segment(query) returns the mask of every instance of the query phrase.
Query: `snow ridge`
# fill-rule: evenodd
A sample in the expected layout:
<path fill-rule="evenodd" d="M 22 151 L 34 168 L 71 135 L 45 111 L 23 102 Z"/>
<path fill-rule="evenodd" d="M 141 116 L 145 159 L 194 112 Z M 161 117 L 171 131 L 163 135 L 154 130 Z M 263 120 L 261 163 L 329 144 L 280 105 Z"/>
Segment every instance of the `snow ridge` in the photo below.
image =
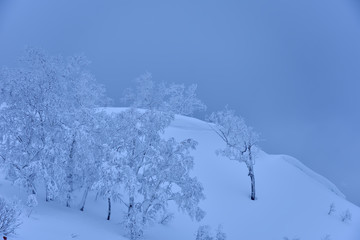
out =
<path fill-rule="evenodd" d="M 337 195 L 345 199 L 346 199 L 346 196 L 337 188 L 335 184 L 334 184 L 329 180 L 323 176 L 315 172 L 303 164 L 302 162 L 295 158 L 291 156 L 285 155 L 278 155 L 281 159 L 287 162 L 297 168 L 316 181 L 323 185 L 331 191 L 335 193 Z"/>
<path fill-rule="evenodd" d="M 299 169 L 308 176 L 328 189 L 340 197 L 346 199 L 346 196 L 340 191 L 337 186 L 325 177 L 315 172 L 305 165 L 299 160 L 291 156 L 283 154 L 275 155 L 266 153 L 261 150 L 264 155 L 270 155 L 277 156 L 284 161 Z M 194 118 L 180 115 L 176 115 L 175 120 L 171 123 L 170 127 L 186 130 L 211 131 L 212 132 L 211 123 Z M 262 155 L 260 152 L 259 155 Z"/>

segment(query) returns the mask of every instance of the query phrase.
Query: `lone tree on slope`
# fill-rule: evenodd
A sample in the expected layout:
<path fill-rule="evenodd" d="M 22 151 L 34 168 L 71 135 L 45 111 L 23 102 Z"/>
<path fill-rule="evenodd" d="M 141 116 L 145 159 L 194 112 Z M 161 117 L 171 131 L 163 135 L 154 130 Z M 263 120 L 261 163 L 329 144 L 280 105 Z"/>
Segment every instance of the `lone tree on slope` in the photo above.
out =
<path fill-rule="evenodd" d="M 214 124 L 212 128 L 221 138 L 224 141 L 226 145 L 224 149 L 217 150 L 217 154 L 225 156 L 232 160 L 245 163 L 248 169 L 248 175 L 251 181 L 251 201 L 256 199 L 254 166 L 255 162 L 254 155 L 254 150 L 257 148 L 256 145 L 259 140 L 259 135 L 250 127 L 246 125 L 244 120 L 240 116 L 236 116 L 234 110 L 224 109 L 226 110 L 213 113 L 209 116 L 209 121 Z"/>

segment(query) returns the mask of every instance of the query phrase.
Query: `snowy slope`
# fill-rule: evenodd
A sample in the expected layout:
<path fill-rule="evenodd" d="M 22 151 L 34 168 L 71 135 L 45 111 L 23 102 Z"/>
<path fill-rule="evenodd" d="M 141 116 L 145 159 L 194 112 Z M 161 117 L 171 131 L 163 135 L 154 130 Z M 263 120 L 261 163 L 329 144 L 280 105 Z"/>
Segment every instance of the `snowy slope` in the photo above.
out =
<path fill-rule="evenodd" d="M 206 198 L 200 205 L 208 213 L 201 223 L 192 222 L 189 217 L 181 213 L 174 207 L 175 219 L 167 226 L 158 225 L 148 228 L 143 239 L 150 240 L 188 240 L 195 239 L 194 235 L 199 225 L 208 224 L 215 229 L 220 223 L 229 240 L 282 240 L 285 236 L 290 239 L 297 238 L 304 240 L 321 240 L 328 234 L 331 240 L 360 240 L 360 208 L 347 201 L 339 190 L 330 181 L 314 172 L 292 157 L 281 155 L 270 155 L 259 151 L 255 169 L 258 199 L 252 202 L 249 197 L 250 184 L 245 166 L 215 154 L 215 150 L 222 147 L 223 143 L 211 129 L 208 123 L 195 119 L 181 116 L 177 116 L 169 129 L 165 133 L 166 137 L 173 136 L 179 140 L 191 137 L 198 141 L 198 149 L 192 153 L 195 157 L 195 168 L 193 172 L 204 186 Z M 106 202 L 91 195 L 86 206 L 85 212 L 81 212 L 75 208 L 69 209 L 57 203 L 50 203 L 40 202 L 38 206 L 29 217 L 23 216 L 23 223 L 16 236 L 10 239 L 27 240 L 63 240 L 67 239 L 90 240 L 94 239 L 121 240 L 123 232 L 120 216 L 117 212 L 120 206 L 115 206 L 111 221 L 106 221 Z M 10 198 L 16 196 L 20 199 L 24 199 L 17 187 L 11 186 L 7 181 L 2 181 L 0 188 L 0 194 Z M 352 220 L 348 223 L 341 222 L 340 214 L 348 209 L 352 214 Z M 331 203 L 335 203 L 336 211 L 332 216 L 327 214 Z M 109 109 L 109 112 L 121 111 L 121 109 Z"/>

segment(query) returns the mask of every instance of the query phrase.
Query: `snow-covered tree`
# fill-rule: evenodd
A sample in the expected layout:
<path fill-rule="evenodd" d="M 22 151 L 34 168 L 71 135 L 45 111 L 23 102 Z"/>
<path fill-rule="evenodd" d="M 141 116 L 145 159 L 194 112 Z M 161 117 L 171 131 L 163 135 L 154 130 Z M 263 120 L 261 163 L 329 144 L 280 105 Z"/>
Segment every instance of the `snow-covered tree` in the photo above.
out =
<path fill-rule="evenodd" d="M 20 220 L 20 215 L 21 213 L 17 207 L 15 203 L 10 203 L 1 197 L 0 198 L 0 235 L 2 235 L 6 236 L 12 234 L 14 234 L 16 229 L 18 228 L 21 223 Z"/>
<path fill-rule="evenodd" d="M 223 231 L 222 225 L 219 225 L 217 229 L 215 239 L 218 240 L 226 240 L 227 238 L 227 236 Z"/>
<path fill-rule="evenodd" d="M 0 98 L 2 105 L 0 109 L 0 129 L 2 133 L 2 138 L 0 142 L 0 154 L 4 160 L 8 175 L 10 179 L 26 187 L 30 195 L 36 196 L 37 192 L 36 182 L 41 182 L 45 185 L 46 195 L 46 200 L 51 200 L 61 194 L 63 199 L 68 198 L 67 203 L 69 203 L 74 181 L 75 172 L 74 162 L 81 159 L 74 159 L 77 139 L 80 135 L 86 134 L 88 119 L 91 119 L 96 107 L 103 103 L 104 88 L 97 83 L 92 75 L 85 68 L 88 62 L 82 57 L 71 57 L 66 59 L 60 56 L 55 57 L 46 55 L 42 51 L 34 49 L 28 49 L 22 59 L 20 68 L 8 69 L 2 69 L 0 77 L 0 89 L 1 93 Z"/>
<path fill-rule="evenodd" d="M 109 205 L 108 219 L 110 219 L 112 201 L 119 201 L 126 207 L 124 217 L 131 239 L 138 239 L 142 234 L 143 228 L 149 224 L 169 221 L 172 217 L 168 210 L 168 205 L 171 200 L 183 211 L 189 214 L 193 219 L 200 220 L 205 213 L 198 207 L 199 201 L 204 198 L 202 185 L 190 173 L 193 166 L 193 157 L 189 154 L 198 144 L 190 138 L 179 142 L 172 138 L 164 139 L 162 134 L 174 117 L 174 113 L 188 114 L 205 107 L 195 96 L 196 85 L 186 88 L 182 85 L 153 84 L 151 79 L 135 93 L 133 106 L 144 107 L 150 110 L 130 109 L 118 114 L 110 115 L 101 111 L 100 107 L 105 103 L 104 90 L 86 70 L 87 61 L 82 57 L 71 57 L 66 59 L 60 56 L 55 57 L 49 56 L 38 50 L 28 49 L 22 60 L 21 68 L 3 69 L 0 74 L 0 157 L 9 179 L 24 186 L 28 193 L 28 207 L 32 208 L 37 205 L 38 187 L 45 187 L 46 201 L 58 199 L 70 207 L 74 204 L 74 192 L 84 191 L 79 208 L 83 211 L 87 196 L 91 189 L 96 190 L 98 194 L 107 199 Z M 160 91 L 162 94 L 160 100 L 155 97 Z M 151 89 L 152 83 L 156 88 Z"/>
<path fill-rule="evenodd" d="M 111 118 L 107 113 L 100 110 L 93 115 L 92 124 L 90 127 L 82 137 L 78 139 L 78 145 L 79 145 L 77 153 L 77 165 L 78 173 L 80 177 L 80 183 L 79 188 L 83 189 L 83 193 L 80 204 L 80 210 L 84 211 L 85 204 L 87 197 L 89 191 L 94 188 L 94 184 L 99 181 L 99 177 L 106 177 L 109 175 L 101 173 L 102 168 L 102 164 L 107 160 L 112 153 L 113 150 L 109 147 L 109 144 L 114 137 L 112 133 L 114 131 L 109 131 Z M 102 181 L 107 183 L 109 181 Z"/>
<path fill-rule="evenodd" d="M 245 124 L 245 121 L 241 117 L 237 116 L 233 110 L 226 109 L 223 111 L 212 113 L 208 120 L 214 125 L 211 125 L 213 129 L 220 137 L 226 144 L 225 148 L 217 151 L 218 154 L 225 156 L 232 160 L 245 163 L 248 169 L 248 174 L 250 178 L 251 182 L 251 199 L 254 200 L 256 199 L 255 182 L 255 175 L 254 170 L 255 158 L 254 154 L 258 147 L 255 145 L 259 142 L 259 137 L 257 133 L 253 131 L 253 129 Z"/>
<path fill-rule="evenodd" d="M 142 111 L 131 109 L 113 116 L 113 123 L 112 128 L 116 130 L 109 141 L 112 151 L 103 163 L 101 171 L 103 175 L 95 185 L 95 189 L 106 198 L 110 198 L 121 202 L 125 208 L 124 215 L 124 222 L 128 230 L 130 239 L 137 239 L 141 237 L 145 226 L 149 224 L 161 222 L 169 216 L 168 209 L 168 203 L 172 201 L 177 204 L 179 208 L 189 214 L 192 218 L 199 220 L 204 216 L 204 212 L 198 207 L 199 201 L 204 198 L 202 185 L 194 178 L 189 175 L 193 165 L 193 157 L 189 154 L 196 146 L 196 142 L 190 138 L 177 143 L 173 138 L 165 140 L 160 136 L 172 119 L 172 115 L 155 111 Z"/>
<path fill-rule="evenodd" d="M 214 240 L 213 236 L 212 238 L 211 230 L 210 226 L 206 225 L 202 226 L 200 226 L 197 231 L 196 238 L 196 240 Z"/>
<path fill-rule="evenodd" d="M 206 110 L 206 105 L 197 98 L 196 93 L 197 85 L 193 84 L 186 88 L 183 84 L 167 84 L 163 82 L 159 83 L 154 82 L 150 73 L 146 73 L 137 79 L 135 89 L 127 89 L 122 99 L 124 103 L 129 104 L 134 107 L 167 112 L 171 112 L 175 114 L 190 115 L 197 111 L 202 111 Z"/>
<path fill-rule="evenodd" d="M 111 212 L 111 201 L 121 201 L 121 195 L 123 190 L 121 184 L 123 180 L 123 167 L 122 163 L 116 161 L 116 158 L 118 150 L 117 145 L 119 140 L 123 139 L 126 134 L 130 134 L 127 131 L 127 125 L 122 117 L 123 117 L 123 114 L 106 114 L 103 119 L 103 121 L 100 126 L 101 126 L 101 132 L 98 136 L 98 140 L 100 140 L 101 144 L 101 152 L 102 154 L 100 164 L 97 168 L 97 172 L 98 176 L 95 180 L 91 185 L 91 189 L 96 191 L 98 195 L 102 196 L 102 197 L 107 199 L 108 203 L 108 211 L 107 220 L 110 220 Z"/>
<path fill-rule="evenodd" d="M 84 210 L 86 200 L 88 193 L 93 187 L 94 183 L 98 181 L 100 174 L 99 170 L 104 160 L 108 155 L 110 150 L 107 145 L 108 139 L 111 139 L 111 132 L 106 130 L 108 127 L 109 115 L 99 109 L 96 111 L 79 113 L 75 119 L 72 127 L 68 129 L 67 140 L 65 145 L 66 155 L 66 159 L 61 166 L 64 184 L 61 184 L 61 191 L 63 194 L 62 200 L 64 200 L 67 206 L 72 206 L 74 202 L 74 192 L 81 190 L 83 193 L 80 203 L 80 210 Z"/>
<path fill-rule="evenodd" d="M 29 194 L 27 198 L 26 205 L 28 208 L 27 215 L 29 218 L 33 210 L 38 204 L 37 198 L 35 194 Z"/>

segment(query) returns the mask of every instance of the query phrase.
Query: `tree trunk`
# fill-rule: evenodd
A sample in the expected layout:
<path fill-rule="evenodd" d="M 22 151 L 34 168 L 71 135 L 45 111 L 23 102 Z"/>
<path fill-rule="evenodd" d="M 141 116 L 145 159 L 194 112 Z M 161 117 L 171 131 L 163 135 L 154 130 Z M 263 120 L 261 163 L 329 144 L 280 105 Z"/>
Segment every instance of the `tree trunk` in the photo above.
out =
<path fill-rule="evenodd" d="M 130 239 L 133 240 L 139 239 L 139 238 L 142 234 L 142 232 L 138 225 L 136 221 L 136 217 L 134 211 L 134 207 L 135 201 L 134 197 L 129 197 L 128 214 L 128 221 L 127 226 L 130 232 Z"/>
<path fill-rule="evenodd" d="M 71 207 L 71 203 L 70 205 L 71 201 L 71 191 L 72 193 L 71 189 L 69 192 L 68 190 L 66 201 L 66 207 Z"/>
<path fill-rule="evenodd" d="M 130 197 L 129 199 L 128 212 L 128 216 L 130 216 L 132 212 L 134 203 L 134 197 Z"/>
<path fill-rule="evenodd" d="M 84 211 L 84 208 L 86 201 L 89 190 L 90 187 L 86 187 L 86 188 L 85 190 L 82 198 L 80 211 Z"/>
<path fill-rule="evenodd" d="M 45 199 L 46 197 L 46 202 L 49 202 L 50 200 L 48 187 L 46 185 L 46 194 L 45 192 L 46 196 Z"/>
<path fill-rule="evenodd" d="M 112 199 L 108 198 L 108 213 L 107 220 L 110 220 L 111 212 L 111 200 Z"/>
<path fill-rule="evenodd" d="M 68 173 L 67 174 L 67 183 L 69 186 L 68 185 L 67 197 L 66 206 L 69 207 L 71 206 L 72 194 L 74 190 L 74 178 L 73 180 L 74 162 L 75 144 L 76 144 L 75 135 L 73 137 L 73 141 L 72 141 L 70 150 L 68 163 L 67 168 Z"/>
<path fill-rule="evenodd" d="M 255 190 L 255 179 L 253 165 L 249 165 L 248 168 L 249 171 L 248 176 L 250 177 L 251 181 L 251 200 L 255 200 L 256 199 Z"/>
<path fill-rule="evenodd" d="M 50 194 L 49 191 L 48 187 L 46 187 L 46 202 L 53 201 L 53 195 Z"/>
<path fill-rule="evenodd" d="M 251 181 L 251 200 L 256 200 L 255 187 L 255 181 L 254 168 L 254 163 L 252 153 L 252 146 L 251 144 L 247 147 L 248 153 L 248 160 L 247 165 L 249 172 L 248 176 L 250 177 Z"/>

